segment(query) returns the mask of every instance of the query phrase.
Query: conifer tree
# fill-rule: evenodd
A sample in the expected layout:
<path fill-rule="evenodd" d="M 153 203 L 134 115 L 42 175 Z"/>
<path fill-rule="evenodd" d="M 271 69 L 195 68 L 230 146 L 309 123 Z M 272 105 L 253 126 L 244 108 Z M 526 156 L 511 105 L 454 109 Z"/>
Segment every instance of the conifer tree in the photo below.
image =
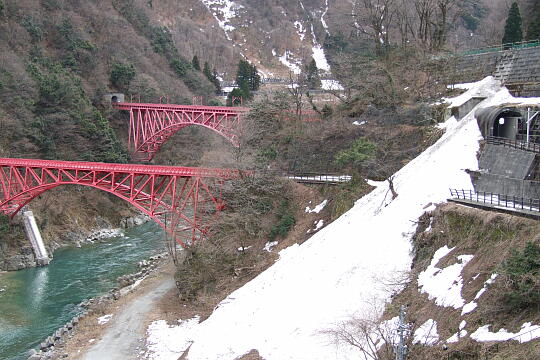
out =
<path fill-rule="evenodd" d="M 204 65 L 203 69 L 203 73 L 207 78 L 207 79 L 211 81 L 212 74 L 208 62 L 205 62 Z"/>
<path fill-rule="evenodd" d="M 506 22 L 504 34 L 502 41 L 503 44 L 507 44 L 519 42 L 523 40 L 522 25 L 522 20 L 517 2 L 514 2 L 511 7 Z"/>
<path fill-rule="evenodd" d="M 252 65 L 247 61 L 243 60 L 240 60 L 237 71 L 236 82 L 241 89 L 247 93 L 258 90 L 260 85 L 260 77 L 257 70 L 256 66 Z"/>
<path fill-rule="evenodd" d="M 195 70 L 199 71 L 201 70 L 199 60 L 197 56 L 198 55 L 194 55 L 192 59 L 192 66 Z"/>

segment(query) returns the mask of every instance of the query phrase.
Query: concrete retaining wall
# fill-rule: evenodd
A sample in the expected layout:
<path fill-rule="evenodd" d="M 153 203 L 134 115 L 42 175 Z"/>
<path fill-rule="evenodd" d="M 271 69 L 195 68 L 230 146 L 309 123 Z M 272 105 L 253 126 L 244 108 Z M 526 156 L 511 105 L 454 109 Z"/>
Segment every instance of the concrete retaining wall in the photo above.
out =
<path fill-rule="evenodd" d="M 479 166 L 482 171 L 491 174 L 505 176 L 510 178 L 524 180 L 530 172 L 533 166 L 536 154 L 534 153 L 515 149 L 498 145 L 486 144 L 481 155 L 479 162 Z M 501 194 L 505 194 L 503 191 Z"/>

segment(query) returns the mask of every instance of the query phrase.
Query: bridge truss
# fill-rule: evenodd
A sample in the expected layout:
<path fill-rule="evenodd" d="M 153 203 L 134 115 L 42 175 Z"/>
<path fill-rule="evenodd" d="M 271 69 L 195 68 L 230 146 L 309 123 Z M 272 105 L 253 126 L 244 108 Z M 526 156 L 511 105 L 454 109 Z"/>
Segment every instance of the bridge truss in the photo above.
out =
<path fill-rule="evenodd" d="M 241 116 L 250 109 L 241 107 L 221 107 L 193 105 L 152 104 L 137 103 L 112 103 L 114 109 L 130 111 L 129 146 L 132 151 L 132 157 L 141 161 L 150 161 L 165 143 L 177 132 L 185 127 L 193 125 L 203 126 L 216 132 L 227 139 L 235 146 L 239 146 L 238 138 L 241 124 Z"/>
<path fill-rule="evenodd" d="M 240 176 L 239 171 L 218 169 L 141 165 L 20 159 L 0 158 L 0 212 L 12 217 L 33 199 L 46 191 L 61 185 L 79 185 L 93 187 L 113 194 L 127 201 L 155 221 L 183 247 L 195 243 L 208 235 L 212 218 L 225 207 L 221 197 L 221 184 L 226 180 Z"/>

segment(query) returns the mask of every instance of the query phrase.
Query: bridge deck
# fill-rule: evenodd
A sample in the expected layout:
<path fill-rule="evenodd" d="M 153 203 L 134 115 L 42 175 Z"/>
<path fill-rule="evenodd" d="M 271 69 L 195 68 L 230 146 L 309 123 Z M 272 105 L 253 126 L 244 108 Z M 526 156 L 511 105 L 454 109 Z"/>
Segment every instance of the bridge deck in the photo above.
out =
<path fill-rule="evenodd" d="M 236 107 L 214 106 L 190 105 L 163 104 L 145 103 L 125 103 L 112 103 L 113 108 L 120 110 L 143 109 L 161 110 L 174 111 L 191 111 L 219 113 L 241 113 L 248 112 L 251 108 L 243 107 Z"/>
<path fill-rule="evenodd" d="M 208 168 L 199 168 L 172 166 L 150 165 L 127 164 L 89 162 L 47 160 L 25 159 L 0 158 L 0 166 L 30 167 L 31 168 L 50 168 L 72 170 L 99 171 L 130 173 L 137 173 L 151 175 L 171 176 L 194 177 L 208 177 L 229 178 L 238 177 L 241 171 L 237 170 Z"/>

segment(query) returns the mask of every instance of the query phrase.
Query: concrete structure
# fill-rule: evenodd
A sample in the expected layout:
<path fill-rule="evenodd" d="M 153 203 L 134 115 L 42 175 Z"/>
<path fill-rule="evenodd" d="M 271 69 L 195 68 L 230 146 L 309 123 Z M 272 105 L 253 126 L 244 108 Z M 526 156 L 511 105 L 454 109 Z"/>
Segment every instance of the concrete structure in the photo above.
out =
<path fill-rule="evenodd" d="M 450 112 L 452 116 L 453 116 L 458 120 L 462 119 L 465 116 L 475 107 L 481 102 L 487 98 L 484 97 L 472 97 L 472 98 L 462 104 L 455 104 L 450 108 Z"/>
<path fill-rule="evenodd" d="M 480 171 L 471 171 L 470 174 L 476 192 L 483 192 L 534 199 L 540 199 L 540 181 L 537 170 L 540 159 L 540 154 L 534 152 L 512 148 L 501 145 L 486 144 L 482 152 L 479 162 Z"/>
<path fill-rule="evenodd" d="M 480 80 L 487 76 L 492 75 L 499 80 L 516 95 L 523 96 L 540 96 L 540 46 L 533 46 L 536 44 L 529 44 L 530 47 L 523 46 L 505 50 L 501 49 L 488 49 L 488 51 L 464 55 L 458 57 L 455 62 L 455 68 L 453 74 L 453 83 L 462 82 L 469 82 L 475 80 Z"/>
<path fill-rule="evenodd" d="M 122 93 L 112 93 L 104 95 L 105 100 L 112 103 L 121 103 L 125 102 L 125 95 Z"/>
<path fill-rule="evenodd" d="M 47 265 L 50 261 L 39 230 L 32 211 L 25 211 L 23 214 L 23 221 L 26 234 L 31 243 L 36 258 L 36 262 L 38 266 Z"/>
<path fill-rule="evenodd" d="M 493 107 L 489 107 L 478 110 L 475 114 L 479 127 L 484 138 L 494 137 L 533 143 L 540 144 L 540 105 L 508 105 L 510 106 Z"/>

